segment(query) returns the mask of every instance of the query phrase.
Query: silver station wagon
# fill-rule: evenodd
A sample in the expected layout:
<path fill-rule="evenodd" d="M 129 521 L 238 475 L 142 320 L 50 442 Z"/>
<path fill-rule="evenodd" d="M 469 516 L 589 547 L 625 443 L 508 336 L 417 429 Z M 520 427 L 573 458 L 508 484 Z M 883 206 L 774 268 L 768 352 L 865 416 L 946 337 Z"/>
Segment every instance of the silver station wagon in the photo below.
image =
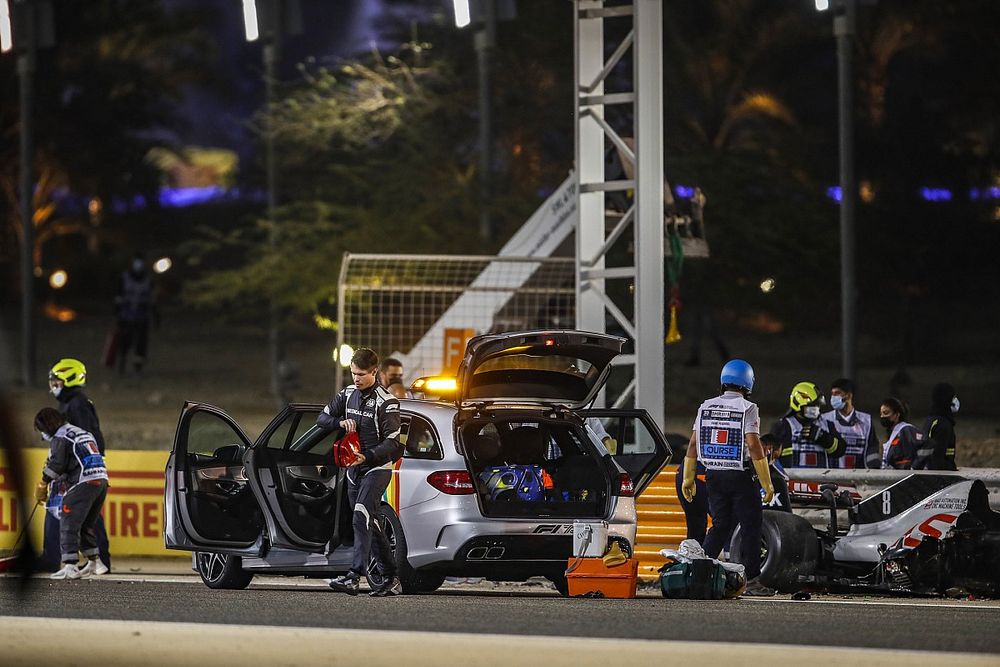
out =
<path fill-rule="evenodd" d="M 449 576 L 480 577 L 496 581 L 518 581 L 534 576 L 547 576 L 564 595 L 566 590 L 565 570 L 573 549 L 574 521 L 608 522 L 608 537 L 630 555 L 636 538 L 635 499 L 670 458 L 670 447 L 645 410 L 590 409 L 625 341 L 620 337 L 576 331 L 532 331 L 479 336 L 469 341 L 451 400 L 401 400 L 401 439 L 406 446 L 376 518 L 392 546 L 405 593 L 431 592 Z M 352 512 L 347 500 L 345 471 L 335 465 L 331 447 L 343 433 L 321 429 L 314 424 L 323 404 L 290 404 L 253 440 L 223 411 L 209 404 L 188 402 L 182 409 L 166 471 L 166 547 L 193 552 L 193 566 L 209 588 L 246 588 L 255 574 L 330 577 L 345 573 L 351 564 Z M 370 585 L 379 585 L 382 577 L 373 566 L 367 577 Z"/>

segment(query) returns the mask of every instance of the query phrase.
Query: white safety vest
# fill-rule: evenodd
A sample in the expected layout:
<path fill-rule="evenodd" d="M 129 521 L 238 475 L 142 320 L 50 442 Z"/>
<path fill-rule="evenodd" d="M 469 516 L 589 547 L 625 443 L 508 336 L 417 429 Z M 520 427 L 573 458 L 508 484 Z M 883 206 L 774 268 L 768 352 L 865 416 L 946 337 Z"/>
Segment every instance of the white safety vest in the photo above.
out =
<path fill-rule="evenodd" d="M 697 438 L 697 458 L 707 469 L 724 470 L 741 470 L 749 466 L 749 453 L 746 447 L 746 434 L 759 434 L 760 430 L 758 407 L 737 392 L 726 391 L 723 395 L 703 402 L 699 408 L 693 428 Z"/>
<path fill-rule="evenodd" d="M 836 410 L 824 413 L 823 418 L 827 423 L 829 431 L 833 434 L 842 437 L 845 442 L 845 452 L 836 462 L 840 468 L 866 468 L 865 458 L 868 440 L 872 429 L 872 415 L 854 410 L 847 419 Z"/>
<path fill-rule="evenodd" d="M 794 416 L 787 416 L 784 421 L 789 425 L 791 432 L 791 446 L 793 450 L 793 458 L 795 467 L 814 467 L 830 468 L 830 459 L 824 448 L 817 443 L 805 440 L 801 434 L 803 426 Z M 821 418 L 814 422 L 820 433 L 830 433 L 830 423 Z"/>

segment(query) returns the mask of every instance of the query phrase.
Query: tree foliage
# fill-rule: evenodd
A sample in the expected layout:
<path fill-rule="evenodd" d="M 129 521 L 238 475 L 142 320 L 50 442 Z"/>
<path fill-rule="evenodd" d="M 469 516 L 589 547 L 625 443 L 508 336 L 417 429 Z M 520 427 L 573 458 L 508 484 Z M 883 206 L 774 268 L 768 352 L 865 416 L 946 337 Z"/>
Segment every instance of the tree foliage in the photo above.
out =
<path fill-rule="evenodd" d="M 262 219 L 221 239 L 206 238 L 191 247 L 198 256 L 234 252 L 247 258 L 245 263 L 207 274 L 187 291 L 190 302 L 203 305 L 225 303 L 257 307 L 263 299 L 273 300 L 294 315 L 321 309 L 335 297 L 340 260 L 345 251 L 386 253 L 401 252 L 466 253 L 477 251 L 475 173 L 461 150 L 465 124 L 455 120 L 462 107 L 453 103 L 449 69 L 437 61 L 417 67 L 394 55 L 386 58 L 375 52 L 367 60 L 349 62 L 335 70 L 304 65 L 301 77 L 272 108 L 263 110 L 253 122 L 263 137 L 270 131 L 276 144 L 281 201 L 275 223 Z"/>
<path fill-rule="evenodd" d="M 33 223 L 37 231 L 34 258 L 39 261 L 45 241 L 74 233 L 87 236 L 93 249 L 99 246 L 101 230 L 94 212 L 68 213 L 56 204 L 68 194 L 97 197 L 106 202 L 113 194 L 129 198 L 138 193 L 152 194 L 158 184 L 154 170 L 143 162 L 148 149 L 163 142 L 157 131 L 175 124 L 174 105 L 186 86 L 206 81 L 208 70 L 204 64 L 213 49 L 203 27 L 204 13 L 177 10 L 167 13 L 159 0 L 94 0 L 86 2 L 54 3 L 56 45 L 38 53 L 35 80 L 35 168 L 38 180 L 33 205 Z M 20 164 L 17 138 L 21 128 L 16 94 L 3 95 L 0 113 L 0 210 L 6 223 L 0 248 L 0 263 L 13 262 L 22 223 L 18 214 L 18 183 Z M 0 80 L 4 91 L 16 91 L 15 67 L 17 58 L 0 57 Z"/>

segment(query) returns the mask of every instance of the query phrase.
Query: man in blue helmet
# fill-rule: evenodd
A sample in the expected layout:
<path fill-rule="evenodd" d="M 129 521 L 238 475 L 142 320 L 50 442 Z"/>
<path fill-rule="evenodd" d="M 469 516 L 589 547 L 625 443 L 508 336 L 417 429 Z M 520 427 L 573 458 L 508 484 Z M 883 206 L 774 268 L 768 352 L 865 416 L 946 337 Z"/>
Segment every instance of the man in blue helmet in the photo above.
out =
<path fill-rule="evenodd" d="M 767 459 L 760 441 L 760 419 L 757 405 L 747 400 L 754 384 L 754 371 L 748 362 L 735 358 L 724 365 L 720 378 L 722 394 L 702 403 L 698 410 L 684 464 L 683 496 L 691 503 L 696 493 L 695 476 L 698 462 L 705 466 L 708 501 L 713 524 L 705 539 L 704 550 L 709 557 L 717 558 L 738 524 L 743 532 L 741 554 L 735 554 L 746 569 L 747 584 L 746 595 L 771 596 L 776 591 L 763 585 L 758 580 L 761 570 L 760 547 L 763 515 L 760 488 L 764 489 L 763 502 L 769 505 L 774 495 Z"/>

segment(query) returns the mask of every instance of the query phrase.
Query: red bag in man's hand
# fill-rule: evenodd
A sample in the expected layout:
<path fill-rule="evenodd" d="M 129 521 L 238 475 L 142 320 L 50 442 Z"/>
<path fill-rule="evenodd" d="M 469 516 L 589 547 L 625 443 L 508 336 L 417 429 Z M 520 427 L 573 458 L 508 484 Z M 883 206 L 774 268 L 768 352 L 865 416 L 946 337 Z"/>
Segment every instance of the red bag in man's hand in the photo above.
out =
<path fill-rule="evenodd" d="M 336 466 L 343 468 L 347 468 L 357 461 L 360 457 L 361 451 L 360 440 L 357 432 L 350 432 L 333 444 L 333 454 Z"/>

